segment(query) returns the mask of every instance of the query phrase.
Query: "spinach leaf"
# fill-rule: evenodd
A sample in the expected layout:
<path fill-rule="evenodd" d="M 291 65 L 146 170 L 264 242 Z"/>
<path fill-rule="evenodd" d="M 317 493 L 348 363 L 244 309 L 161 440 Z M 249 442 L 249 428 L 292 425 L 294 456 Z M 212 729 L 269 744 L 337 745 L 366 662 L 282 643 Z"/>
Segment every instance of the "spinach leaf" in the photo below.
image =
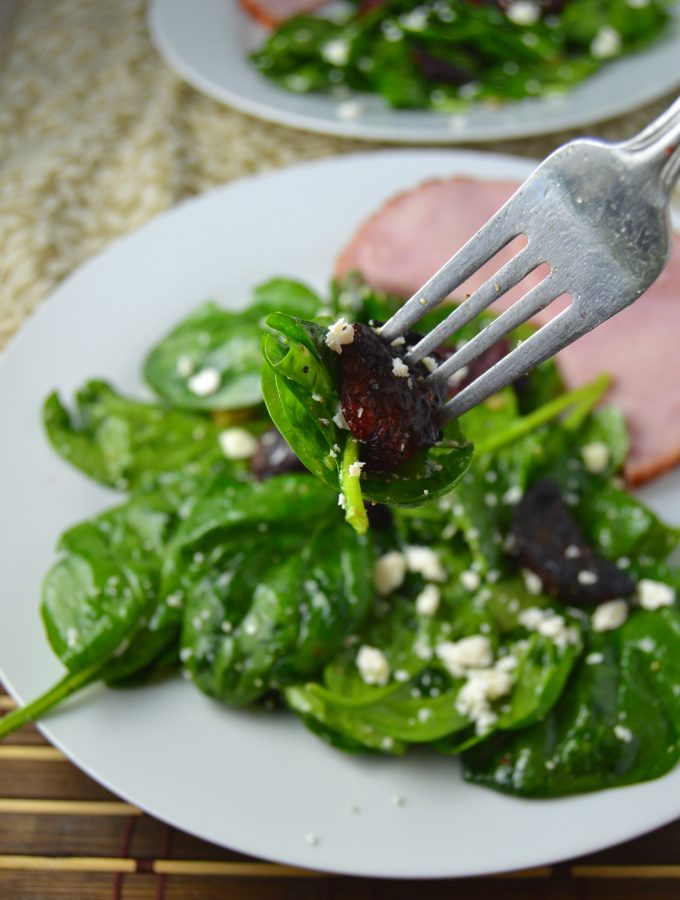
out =
<path fill-rule="evenodd" d="M 586 656 L 578 664 L 559 701 L 544 721 L 510 735 L 495 738 L 464 755 L 465 779 L 506 792 L 528 796 L 552 797 L 645 781 L 668 772 L 680 757 L 680 710 L 676 690 L 680 679 L 680 663 L 677 650 L 680 633 L 680 617 L 676 606 L 652 612 L 637 609 L 619 630 L 590 635 Z"/>
<path fill-rule="evenodd" d="M 273 333 L 264 336 L 262 346 L 264 360 L 263 391 L 268 410 L 274 422 L 303 463 L 312 473 L 342 494 L 348 520 L 361 532 L 366 530 L 367 522 L 361 510 L 358 486 L 365 499 L 397 506 L 418 506 L 431 502 L 448 491 L 467 469 L 472 455 L 472 447 L 465 442 L 455 424 L 448 429 L 442 442 L 425 452 L 418 453 L 394 473 L 355 476 L 358 485 L 348 479 L 348 461 L 353 462 L 359 449 L 348 431 L 335 422 L 339 409 L 339 365 L 337 356 L 324 345 L 325 328 L 279 313 L 268 316 L 267 324 Z"/>
<path fill-rule="evenodd" d="M 277 684 L 284 684 L 315 672 L 363 619 L 371 593 L 372 547 L 366 538 L 360 538 L 341 521 L 335 495 L 309 476 L 290 475 L 273 478 L 266 482 L 238 485 L 216 483 L 211 492 L 198 502 L 177 531 L 170 563 L 165 570 L 165 589 L 181 592 L 184 607 L 182 657 L 188 672 L 202 691 L 238 707 L 255 700 Z"/>
<path fill-rule="evenodd" d="M 160 589 L 160 577 L 165 549 L 178 518 L 162 496 L 148 496 L 138 498 L 73 527 L 64 533 L 57 547 L 61 555 L 44 580 L 41 613 L 49 643 L 68 671 L 60 682 L 34 701 L 3 718 L 0 724 L 0 738 L 41 715 L 90 682 L 100 680 L 113 683 L 142 673 L 177 651 L 179 621 L 175 620 L 173 628 L 155 628 L 154 621 L 159 607 L 164 605 Z"/>
<path fill-rule="evenodd" d="M 43 412 L 44 425 L 51 444 L 62 458 L 99 483 L 122 491 L 139 488 L 152 491 L 161 482 L 174 493 L 194 491 L 197 480 L 209 479 L 218 469 L 228 466 L 218 443 L 219 427 L 205 417 L 154 404 L 138 402 L 124 397 L 103 381 L 89 381 L 77 392 L 73 411 L 68 411 L 55 392 L 46 399 Z M 235 472 L 246 473 L 245 464 L 232 462 L 228 465 Z M 181 481 L 187 481 L 187 490 L 182 490 Z"/>
<path fill-rule="evenodd" d="M 261 359 L 259 350 L 263 319 L 270 313 L 278 310 L 312 318 L 317 312 L 320 302 L 316 294 L 301 283 L 283 279 L 274 279 L 257 287 L 253 294 L 253 301 L 245 310 L 238 312 L 227 311 L 211 301 L 196 309 L 150 351 L 144 365 L 144 378 L 159 396 L 179 409 L 198 410 L 233 410 L 258 405 L 261 401 L 260 378 Z M 215 389 L 205 393 L 192 389 L 192 377 L 204 371 L 215 373 Z"/>

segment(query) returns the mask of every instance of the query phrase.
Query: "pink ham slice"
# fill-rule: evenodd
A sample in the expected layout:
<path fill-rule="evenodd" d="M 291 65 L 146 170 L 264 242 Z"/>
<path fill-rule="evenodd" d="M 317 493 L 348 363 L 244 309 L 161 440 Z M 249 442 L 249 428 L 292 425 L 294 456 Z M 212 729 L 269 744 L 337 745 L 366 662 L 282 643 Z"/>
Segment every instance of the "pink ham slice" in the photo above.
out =
<path fill-rule="evenodd" d="M 615 378 L 607 400 L 623 409 L 631 432 L 631 450 L 626 466 L 626 479 L 635 486 L 680 462 L 680 358 L 677 350 L 680 333 L 680 236 L 675 235 L 671 260 L 660 279 L 632 306 L 561 352 L 557 359 L 566 384 L 572 388 L 589 381 L 604 370 Z M 460 177 L 445 181 L 432 181 L 392 199 L 362 226 L 338 258 L 335 273 L 339 276 L 359 270 L 373 287 L 405 296 L 411 295 L 501 206 L 518 185 L 508 182 L 480 182 Z M 516 251 L 516 247 L 504 251 L 455 292 L 461 298 L 472 292 Z M 541 278 L 534 272 L 498 306 L 502 308 L 516 299 Z M 563 305 L 559 301 L 536 318 L 539 323 L 549 320 Z"/>
<path fill-rule="evenodd" d="M 273 27 L 300 13 L 310 12 L 322 6 L 326 0 L 241 0 L 242 4 L 251 15 L 266 26 Z"/>

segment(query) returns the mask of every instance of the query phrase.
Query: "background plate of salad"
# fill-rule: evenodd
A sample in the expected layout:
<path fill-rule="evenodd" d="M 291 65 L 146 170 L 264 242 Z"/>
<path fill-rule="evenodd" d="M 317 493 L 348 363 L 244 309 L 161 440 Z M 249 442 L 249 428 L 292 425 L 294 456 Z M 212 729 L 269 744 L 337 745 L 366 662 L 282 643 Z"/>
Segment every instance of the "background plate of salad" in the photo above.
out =
<path fill-rule="evenodd" d="M 191 85 L 215 99 L 263 119 L 313 131 L 362 139 L 416 143 L 447 143 L 507 139 L 564 130 L 619 115 L 662 96 L 680 83 L 680 5 L 674 0 L 576 0 L 536 3 L 531 0 L 508 0 L 504 5 L 467 3 L 456 0 L 420 4 L 391 0 L 383 5 L 369 2 L 327 5 L 348 8 L 353 17 L 348 24 L 324 23 L 314 15 L 288 21 L 276 33 L 261 25 L 235 0 L 204 0 L 198 8 L 178 0 L 152 0 L 149 19 L 153 39 L 168 64 Z M 461 37 L 452 42 L 441 37 L 458 25 Z"/>
<path fill-rule="evenodd" d="M 43 576 L 55 563 L 57 537 L 69 527 L 47 598 L 52 639 L 71 662 L 80 651 L 83 631 L 91 636 L 89 665 L 96 667 L 100 619 L 80 620 L 77 628 L 58 631 L 64 585 L 68 607 L 73 584 L 91 592 L 88 564 L 104 549 L 101 595 L 113 628 L 151 576 L 156 543 L 167 522 L 163 497 L 171 497 L 178 483 L 164 476 L 143 516 L 133 505 L 129 519 L 100 519 L 97 528 L 70 528 L 122 501 L 138 460 L 137 476 L 161 473 L 175 456 L 188 463 L 181 437 L 189 426 L 191 452 L 200 452 L 215 426 L 194 421 L 207 394 L 205 369 L 193 384 L 193 412 L 164 417 L 153 407 L 133 407 L 139 445 L 125 443 L 125 407 L 101 383 L 107 381 L 123 394 L 152 402 L 148 384 L 161 383 L 168 356 L 187 334 L 181 328 L 159 345 L 160 339 L 209 298 L 228 310 L 243 309 L 261 284 L 259 315 L 268 303 L 283 308 L 291 298 L 270 282 L 273 276 L 291 276 L 325 292 L 336 254 L 361 221 L 394 193 L 429 178 L 461 174 L 482 179 L 522 179 L 531 164 L 507 157 L 435 151 L 394 151 L 333 159 L 247 179 L 178 206 L 89 262 L 65 282 L 13 342 L 0 362 L 0 415 L 4 426 L 0 451 L 0 612 L 6 627 L 0 633 L 1 677 L 22 705 L 57 682 L 64 673 L 46 638 L 39 612 Z M 80 767 L 111 790 L 158 817 L 210 841 L 273 860 L 345 873 L 400 877 L 465 876 L 531 866 L 592 851 L 661 825 L 680 815 L 680 769 L 643 784 L 554 799 L 521 799 L 463 781 L 458 760 L 423 749 L 400 756 L 365 753 L 345 754 L 312 736 L 287 709 L 227 709 L 176 676 L 120 691 L 91 684 L 41 723 L 44 733 Z M 343 523 L 332 491 L 328 507 L 324 486 L 309 476 L 313 494 L 295 493 L 289 516 L 260 492 L 259 518 L 279 517 L 281 540 L 294 564 L 303 508 L 307 504 L 321 523 L 332 509 Z M 668 522 L 680 524 L 680 473 L 675 471 L 648 486 L 643 496 Z M 144 532 L 144 552 L 130 555 L 124 572 L 131 590 L 121 590 L 110 551 L 126 544 L 130 526 Z M 247 557 L 263 570 L 278 551 L 264 529 Z M 45 436 L 40 414 L 47 396 L 47 423 L 55 448 L 112 487 L 99 486 L 58 457 Z M 331 558 L 340 539 L 327 529 L 332 541 L 307 559 L 310 570 Z M 97 379 L 79 394 L 80 411 L 69 420 L 53 391 L 68 404 L 87 379 Z M 575 619 L 561 648 L 568 656 L 580 642 Z M 189 664 L 193 679 L 207 685 L 215 670 Z M 364 660 L 378 694 L 382 676 L 374 658 Z M 428 729 L 440 720 L 416 716 L 407 728 Z M 198 647 L 206 618 L 200 613 L 191 619 Z M 189 514 L 185 521 L 201 537 L 206 521 Z M 113 656 L 123 664 L 134 647 L 127 642 Z M 432 565 L 422 553 L 413 558 L 414 572 Z M 250 395 L 257 385 L 244 377 L 237 389 Z M 189 567 L 205 565 L 204 553 L 192 552 Z M 183 470 L 200 484 L 202 469 L 189 466 Z M 258 679 L 226 688 L 258 690 Z M 623 726 L 617 750 L 626 752 L 628 729 Z M 122 445 L 125 459 L 102 451 Z M 215 307 L 203 307 L 199 315 L 211 317 Z M 348 525 L 341 540 L 355 540 Z M 171 378 L 170 391 L 185 389 Z M 552 670 L 559 676 L 565 655 Z M 190 352 L 204 352 L 200 339 Z M 146 387 L 140 371 L 146 358 Z M 474 743 L 474 729 L 462 735 Z M 292 698 L 300 710 L 305 697 Z M 646 760 L 650 772 L 659 759 Z"/>

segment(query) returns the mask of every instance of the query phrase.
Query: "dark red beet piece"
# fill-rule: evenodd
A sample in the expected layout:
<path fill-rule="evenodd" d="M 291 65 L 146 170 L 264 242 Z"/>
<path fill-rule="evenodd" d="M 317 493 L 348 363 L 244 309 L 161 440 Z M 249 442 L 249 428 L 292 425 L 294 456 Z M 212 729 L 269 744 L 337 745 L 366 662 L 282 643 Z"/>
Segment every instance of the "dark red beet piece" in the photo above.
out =
<path fill-rule="evenodd" d="M 409 343 L 417 341 L 417 335 L 404 345 L 394 348 L 382 340 L 372 327 L 355 323 L 353 343 L 344 345 L 340 357 L 341 381 L 341 408 L 352 435 L 364 445 L 361 456 L 369 471 L 392 471 L 411 458 L 417 451 L 431 447 L 442 437 L 439 421 L 439 410 L 443 398 L 424 380 L 428 373 L 422 365 L 414 366 L 407 377 L 396 376 L 393 371 L 393 360 L 406 353 Z"/>
<path fill-rule="evenodd" d="M 512 530 L 516 552 L 522 564 L 540 577 L 546 592 L 564 601 L 579 606 L 596 605 L 611 599 L 628 597 L 635 591 L 635 582 L 612 562 L 598 554 L 585 540 L 562 498 L 559 486 L 551 480 L 541 480 L 529 488 L 514 512 Z"/>
<path fill-rule="evenodd" d="M 258 448 L 251 461 L 251 471 L 255 478 L 261 481 L 277 475 L 307 471 L 278 430 L 270 429 L 262 434 L 258 443 Z"/>

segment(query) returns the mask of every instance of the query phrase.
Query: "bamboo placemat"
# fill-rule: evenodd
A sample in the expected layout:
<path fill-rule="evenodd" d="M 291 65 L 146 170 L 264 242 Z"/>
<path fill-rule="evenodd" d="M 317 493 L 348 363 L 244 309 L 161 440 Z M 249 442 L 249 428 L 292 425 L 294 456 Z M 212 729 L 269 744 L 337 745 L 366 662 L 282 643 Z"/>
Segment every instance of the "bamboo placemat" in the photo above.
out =
<path fill-rule="evenodd" d="M 219 105 L 182 84 L 162 63 L 147 39 L 144 0 L 23 0 L 15 9 L 8 36 L 0 46 L 0 348 L 55 285 L 85 259 L 178 200 L 240 176 L 309 159 L 370 148 L 358 142 L 294 131 L 252 119 Z M 196 839 L 150 817 L 106 791 L 74 767 L 31 726 L 0 745 L 0 900 L 184 900 L 188 898 L 334 898 L 340 900 L 424 898 L 544 898 L 548 900 L 680 899 L 680 821 L 640 839 L 584 859 L 491 879 L 433 882 L 408 882 L 332 877 L 252 859 Z M 616 139 L 635 132 L 666 105 L 667 99 L 588 132 Z M 541 157 L 572 135 L 563 134 L 483 146 L 485 150 Z M 10 698 L 0 692 L 0 715 L 13 707 Z"/>
<path fill-rule="evenodd" d="M 458 900 L 516 900 L 521 897 L 554 900 L 674 900 L 680 897 L 680 821 L 615 848 L 569 862 L 488 878 L 428 882 L 337 877 L 253 859 L 200 840 L 164 824 L 115 797 L 75 768 L 60 751 L 48 745 L 35 728 L 29 725 L 0 746 L 0 899 L 5 900 L 171 900 L 233 898 L 259 900 L 290 897 L 305 900 L 400 900 L 417 896 L 427 900 L 454 897 Z M 0 693 L 0 713 L 14 707 L 9 697 Z"/>

